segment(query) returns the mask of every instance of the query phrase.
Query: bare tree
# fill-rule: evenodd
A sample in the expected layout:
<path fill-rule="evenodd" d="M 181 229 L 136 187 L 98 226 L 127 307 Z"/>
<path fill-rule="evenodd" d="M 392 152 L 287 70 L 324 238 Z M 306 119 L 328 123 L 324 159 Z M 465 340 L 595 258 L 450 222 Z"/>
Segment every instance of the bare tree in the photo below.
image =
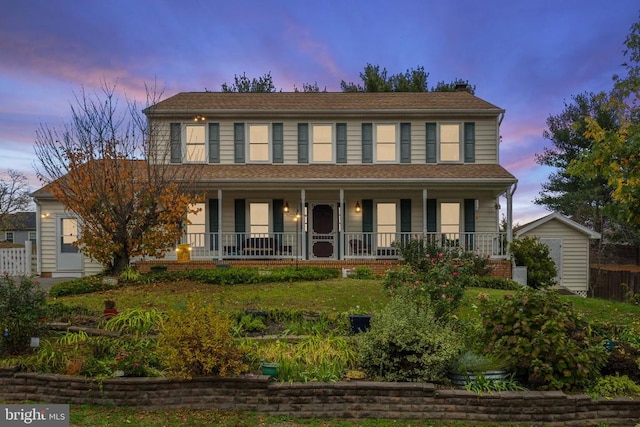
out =
<path fill-rule="evenodd" d="M 0 180 L 0 229 L 6 225 L 9 215 L 25 210 L 28 206 L 31 200 L 29 188 L 26 176 L 22 172 L 10 169 L 5 172 Z"/>
<path fill-rule="evenodd" d="M 175 244 L 182 234 L 182 226 L 191 205 L 195 201 L 192 182 L 185 169 L 169 164 L 166 144 L 159 144 L 160 129 L 148 122 L 134 101 L 128 101 L 121 107 L 114 87 L 103 83 L 101 93 L 89 94 L 82 90 L 71 107 L 71 121 L 60 128 L 51 128 L 45 124 L 37 130 L 35 151 L 38 161 L 37 172 L 40 179 L 47 184 L 53 195 L 70 211 L 80 218 L 81 232 L 77 244 L 81 252 L 101 263 L 109 274 L 118 274 L 129 265 L 132 256 L 161 256 Z M 152 110 L 160 96 L 154 88 L 146 87 L 148 111 Z"/>

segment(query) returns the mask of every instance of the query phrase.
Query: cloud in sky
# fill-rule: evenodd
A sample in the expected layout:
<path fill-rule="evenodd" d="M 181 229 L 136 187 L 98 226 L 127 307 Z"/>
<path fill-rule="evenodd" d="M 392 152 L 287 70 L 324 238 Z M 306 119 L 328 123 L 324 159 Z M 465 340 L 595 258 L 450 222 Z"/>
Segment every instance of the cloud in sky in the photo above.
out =
<path fill-rule="evenodd" d="M 40 123 L 57 124 L 67 119 L 74 92 L 99 90 L 101 82 L 115 83 L 129 96 L 144 102 L 144 85 L 156 79 L 167 97 L 181 91 L 219 90 L 222 83 L 232 83 L 235 73 L 255 77 L 271 72 L 276 86 L 286 91 L 312 82 L 331 91 L 339 91 L 341 80 L 359 82 L 359 74 L 367 63 L 383 66 L 390 73 L 399 73 L 422 65 L 429 74 L 429 85 L 458 78 L 467 79 L 477 87 L 476 94 L 507 111 L 502 127 L 501 161 L 520 180 L 514 201 L 516 220 L 544 210 L 531 204 L 551 171 L 536 164 L 535 157 L 547 143 L 542 136 L 549 115 L 559 114 L 572 96 L 583 92 L 609 90 L 613 74 L 621 71 L 623 43 L 632 23 L 639 19 L 637 1 L 621 0 L 614 3 L 543 0 L 535 2 L 489 1 L 424 2 L 419 0 L 290 2 L 286 0 L 240 0 L 229 2 L 152 0 L 92 2 L 33 0 L 5 4 L 0 20 L 0 158 L 32 176 L 34 133 Z"/>

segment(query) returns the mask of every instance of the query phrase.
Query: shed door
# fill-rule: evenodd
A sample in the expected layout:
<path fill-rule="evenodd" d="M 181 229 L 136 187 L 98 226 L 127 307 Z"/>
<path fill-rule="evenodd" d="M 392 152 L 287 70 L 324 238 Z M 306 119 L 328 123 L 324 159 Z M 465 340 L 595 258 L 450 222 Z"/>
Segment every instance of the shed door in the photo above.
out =
<path fill-rule="evenodd" d="M 540 242 L 548 246 L 550 251 L 550 257 L 555 263 L 557 271 L 557 275 L 555 279 L 558 285 L 562 284 L 563 271 L 562 256 L 562 247 L 563 247 L 561 238 L 540 238 Z"/>

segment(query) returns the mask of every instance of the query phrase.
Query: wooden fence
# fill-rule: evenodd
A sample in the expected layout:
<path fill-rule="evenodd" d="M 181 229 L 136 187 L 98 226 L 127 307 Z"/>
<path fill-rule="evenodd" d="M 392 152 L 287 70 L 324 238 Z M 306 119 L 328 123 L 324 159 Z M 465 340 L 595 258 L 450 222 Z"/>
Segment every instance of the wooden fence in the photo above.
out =
<path fill-rule="evenodd" d="M 0 250 L 0 274 L 7 274 L 11 276 L 28 275 L 32 274 L 32 241 L 26 241 L 24 247 L 4 248 Z"/>
<path fill-rule="evenodd" d="M 620 269 L 608 269 L 590 268 L 590 296 L 609 300 L 620 301 L 625 301 L 628 293 L 636 294 L 640 294 L 640 271 L 635 271 Z"/>

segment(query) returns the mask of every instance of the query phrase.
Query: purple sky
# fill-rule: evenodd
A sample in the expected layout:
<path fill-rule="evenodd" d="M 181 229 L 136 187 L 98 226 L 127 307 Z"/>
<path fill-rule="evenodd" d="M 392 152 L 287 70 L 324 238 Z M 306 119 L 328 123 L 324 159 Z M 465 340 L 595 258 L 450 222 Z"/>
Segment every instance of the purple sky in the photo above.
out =
<path fill-rule="evenodd" d="M 220 90 L 222 83 L 233 83 L 234 73 L 256 78 L 271 71 L 276 87 L 285 91 L 313 82 L 330 91 L 340 91 L 340 80 L 359 82 L 359 74 L 368 62 L 386 68 L 391 75 L 422 65 L 429 74 L 429 85 L 462 77 L 477 86 L 476 95 L 507 110 L 502 126 L 501 163 L 520 180 L 514 200 L 514 222 L 524 223 L 547 213 L 532 202 L 551 171 L 535 164 L 535 155 L 550 143 L 542 138 L 548 116 L 560 113 L 573 94 L 611 89 L 613 74 L 622 72 L 623 44 L 632 24 L 640 18 L 638 0 L 593 0 L 481 1 L 365 0 L 303 1 L 239 0 L 226 2 L 210 0 L 33 0 L 4 2 L 0 16 L 0 170 L 11 168 L 26 173 L 35 190 L 40 185 L 35 177 L 33 143 L 36 129 L 41 122 L 56 127 L 70 118 L 70 103 L 83 86 L 90 91 L 98 90 L 102 80 L 114 83 L 129 96 L 144 101 L 144 85 L 156 79 L 167 97 L 182 91 Z"/>

